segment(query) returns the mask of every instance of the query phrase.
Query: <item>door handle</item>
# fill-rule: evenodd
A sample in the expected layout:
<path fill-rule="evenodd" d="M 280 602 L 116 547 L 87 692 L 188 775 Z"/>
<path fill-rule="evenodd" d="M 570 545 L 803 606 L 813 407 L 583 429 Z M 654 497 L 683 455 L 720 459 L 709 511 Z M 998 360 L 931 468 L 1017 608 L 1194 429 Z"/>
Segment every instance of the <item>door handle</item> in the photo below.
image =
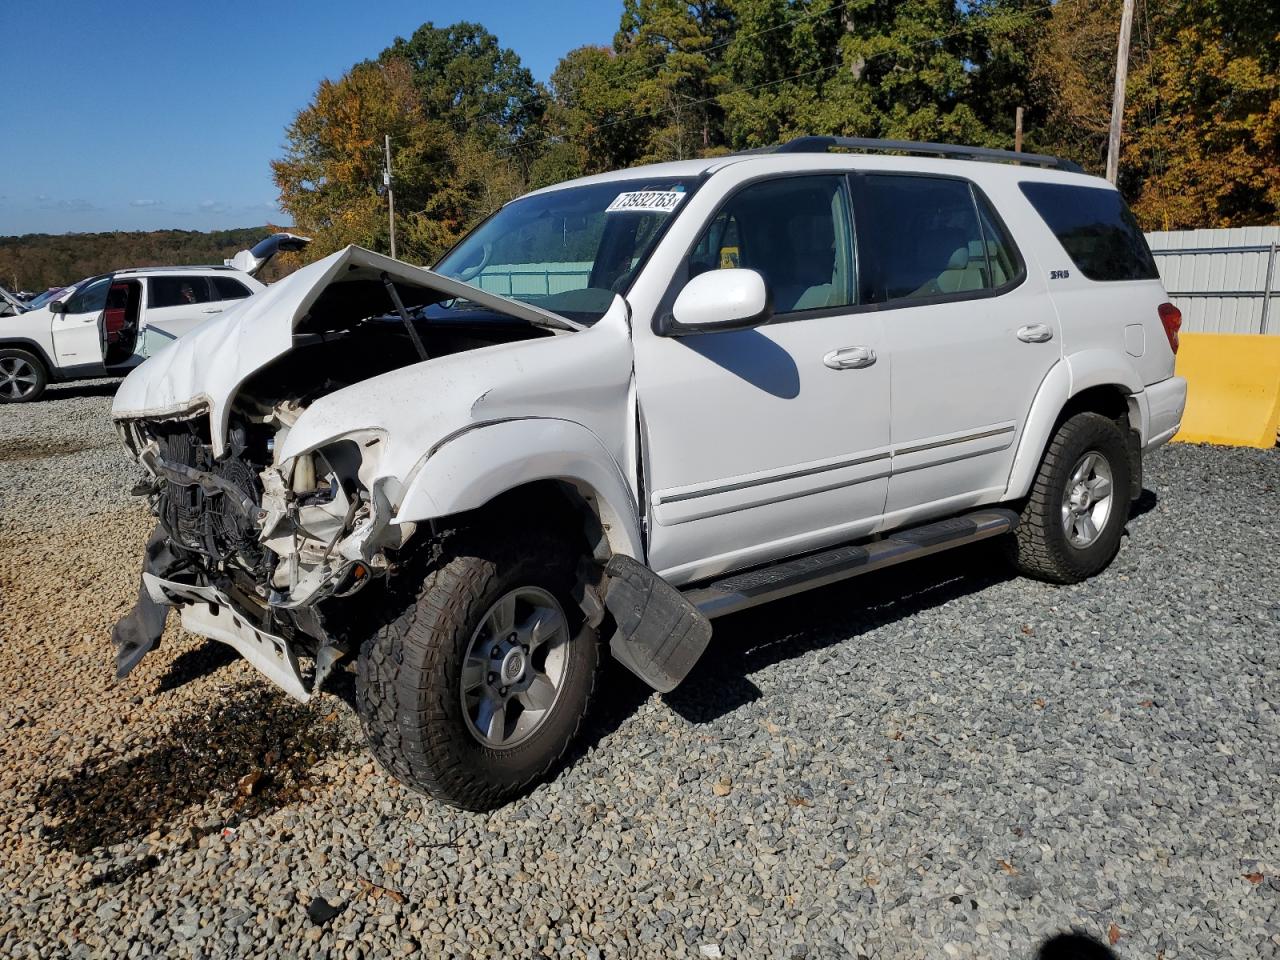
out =
<path fill-rule="evenodd" d="M 216 308 L 212 309 L 207 309 L 202 312 L 206 314 L 211 314 L 218 313 L 222 312 L 223 308 Z"/>
<path fill-rule="evenodd" d="M 874 350 L 867 346 L 852 346 L 831 351 L 824 356 L 823 361 L 826 366 L 834 370 L 857 369 L 868 367 L 875 363 L 877 358 Z"/>
<path fill-rule="evenodd" d="M 1023 326 L 1017 330 L 1016 335 L 1019 340 L 1028 343 L 1041 343 L 1049 341 L 1053 335 L 1052 329 L 1048 325 L 1036 323 Z"/>

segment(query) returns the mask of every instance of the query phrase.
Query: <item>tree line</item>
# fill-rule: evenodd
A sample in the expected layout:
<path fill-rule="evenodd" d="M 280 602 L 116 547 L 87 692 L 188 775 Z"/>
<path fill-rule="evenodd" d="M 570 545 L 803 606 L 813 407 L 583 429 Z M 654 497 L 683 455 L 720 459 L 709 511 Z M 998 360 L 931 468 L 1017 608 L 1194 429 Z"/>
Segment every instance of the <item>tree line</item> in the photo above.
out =
<path fill-rule="evenodd" d="M 178 230 L 104 232 L 60 235 L 40 234 L 0 237 L 0 285 L 16 291 L 22 289 L 41 291 L 119 268 L 164 265 L 201 264 L 219 265 L 239 251 L 251 247 L 274 228 L 264 226 L 206 232 Z M 268 274 L 275 266 L 274 261 L 266 267 Z M 280 274 L 263 277 L 270 280 Z"/>
<path fill-rule="evenodd" d="M 385 251 L 389 242 L 382 178 L 384 135 L 390 135 L 400 256 L 430 263 L 481 218 L 527 188 L 641 163 L 730 153 L 816 133 L 1013 147 L 1016 108 L 1024 110 L 1024 149 L 1069 157 L 1096 174 L 1104 168 L 1121 0 L 626 0 L 612 45 L 567 51 L 546 83 L 537 82 L 516 54 L 480 24 L 424 25 L 335 80 L 325 80 L 287 129 L 284 155 L 271 163 L 281 202 L 299 229 L 317 239 L 304 255 L 314 259 L 350 242 Z M 1280 22 L 1275 0 L 1139 0 L 1131 54 L 1120 186 L 1147 230 L 1273 223 L 1280 201 Z"/>

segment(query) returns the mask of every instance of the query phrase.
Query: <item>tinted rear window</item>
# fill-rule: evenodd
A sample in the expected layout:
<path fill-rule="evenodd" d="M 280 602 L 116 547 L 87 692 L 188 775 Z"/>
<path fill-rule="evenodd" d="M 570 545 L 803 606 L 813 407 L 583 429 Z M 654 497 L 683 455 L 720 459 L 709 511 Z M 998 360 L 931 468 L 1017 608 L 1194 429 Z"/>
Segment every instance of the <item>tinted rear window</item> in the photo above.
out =
<path fill-rule="evenodd" d="M 1105 188 L 1093 188 L 1049 183 L 1023 182 L 1019 187 L 1056 236 L 1078 269 L 1089 279 L 1099 281 L 1145 280 L 1158 278 L 1157 268 L 1142 231 L 1118 191 Z"/>

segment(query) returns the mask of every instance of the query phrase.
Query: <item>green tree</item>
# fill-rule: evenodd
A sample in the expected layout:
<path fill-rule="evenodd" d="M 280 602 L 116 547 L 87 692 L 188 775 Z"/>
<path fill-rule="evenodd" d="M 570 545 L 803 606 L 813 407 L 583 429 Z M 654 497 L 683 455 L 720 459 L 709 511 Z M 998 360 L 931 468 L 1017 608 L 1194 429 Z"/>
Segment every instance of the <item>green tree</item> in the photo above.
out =
<path fill-rule="evenodd" d="M 425 117 L 445 122 L 458 135 L 477 135 L 489 142 L 519 141 L 540 118 L 544 108 L 542 92 L 513 50 L 500 46 L 496 37 L 478 23 L 462 22 L 441 28 L 427 21 L 407 39 L 398 38 L 378 56 L 380 62 L 402 62 L 409 65 Z"/>
<path fill-rule="evenodd" d="M 632 122 L 641 127 L 646 144 L 643 160 L 673 160 L 712 152 L 723 146 L 723 112 L 714 97 L 725 90 L 728 79 L 720 68 L 722 52 L 734 22 L 726 4 L 712 0 L 625 0 L 621 23 L 613 46 L 626 66 L 621 77 L 631 91 Z"/>

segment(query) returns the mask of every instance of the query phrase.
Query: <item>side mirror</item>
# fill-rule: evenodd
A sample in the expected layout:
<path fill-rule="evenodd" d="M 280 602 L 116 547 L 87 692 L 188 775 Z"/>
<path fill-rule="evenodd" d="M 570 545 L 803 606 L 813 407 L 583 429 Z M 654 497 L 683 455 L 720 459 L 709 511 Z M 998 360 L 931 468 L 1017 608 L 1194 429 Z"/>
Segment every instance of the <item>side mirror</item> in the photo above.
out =
<path fill-rule="evenodd" d="M 48 305 L 49 312 L 53 314 L 62 314 L 66 312 L 66 303 L 63 301 L 55 301 L 50 302 Z"/>
<path fill-rule="evenodd" d="M 755 270 L 739 268 L 708 271 L 691 279 L 676 298 L 664 333 L 669 336 L 745 329 L 765 324 L 772 316 L 771 298 L 763 277 Z"/>

